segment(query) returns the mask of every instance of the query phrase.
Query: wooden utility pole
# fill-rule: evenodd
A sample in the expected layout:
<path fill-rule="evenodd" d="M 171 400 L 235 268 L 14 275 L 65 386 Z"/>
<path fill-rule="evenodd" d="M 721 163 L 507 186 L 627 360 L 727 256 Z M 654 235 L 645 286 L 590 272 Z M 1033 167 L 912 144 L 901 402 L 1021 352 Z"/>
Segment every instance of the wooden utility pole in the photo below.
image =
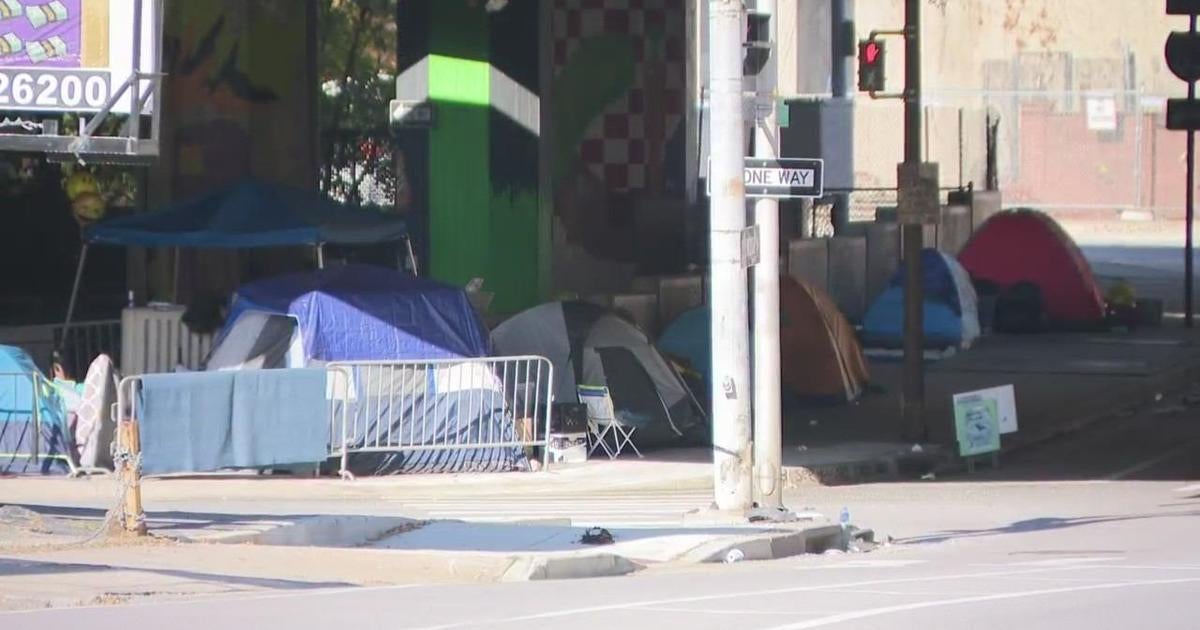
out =
<path fill-rule="evenodd" d="M 118 462 L 118 481 L 124 490 L 121 508 L 123 512 L 122 525 L 126 532 L 140 536 L 147 534 L 140 489 L 140 442 L 137 424 L 135 420 L 123 420 L 118 425 L 119 443 L 123 448 L 124 453 Z"/>

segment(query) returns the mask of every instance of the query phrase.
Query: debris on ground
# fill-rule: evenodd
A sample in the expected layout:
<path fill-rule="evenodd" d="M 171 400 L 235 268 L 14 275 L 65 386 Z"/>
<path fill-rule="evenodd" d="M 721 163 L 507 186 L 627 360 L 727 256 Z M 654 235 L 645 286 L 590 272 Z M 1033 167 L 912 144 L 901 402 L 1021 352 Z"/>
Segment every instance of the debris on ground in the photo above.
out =
<path fill-rule="evenodd" d="M 604 545 L 613 544 L 614 538 L 612 534 L 606 529 L 601 527 L 593 527 L 585 531 L 580 540 L 580 544 L 595 545 Z"/>
<path fill-rule="evenodd" d="M 936 476 L 934 472 L 928 472 L 920 476 L 920 480 L 936 480 Z"/>
<path fill-rule="evenodd" d="M 745 559 L 745 554 L 739 549 L 734 548 L 728 552 L 725 558 L 725 563 L 734 563 L 739 562 Z"/>

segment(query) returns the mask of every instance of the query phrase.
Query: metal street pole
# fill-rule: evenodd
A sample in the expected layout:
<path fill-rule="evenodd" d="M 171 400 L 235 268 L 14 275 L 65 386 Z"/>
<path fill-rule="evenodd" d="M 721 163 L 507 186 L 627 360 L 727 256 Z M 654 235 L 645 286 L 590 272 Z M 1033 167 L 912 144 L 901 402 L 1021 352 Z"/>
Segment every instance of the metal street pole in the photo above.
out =
<path fill-rule="evenodd" d="M 756 498 L 761 507 L 782 507 L 781 468 L 781 410 L 779 268 L 779 208 L 777 199 L 759 198 L 754 203 L 755 219 L 759 232 L 760 259 L 753 272 L 754 291 L 753 362 L 754 395 L 753 400 L 753 442 Z M 779 136 L 776 115 L 777 63 L 777 25 L 775 0 L 758 0 L 758 11 L 770 15 L 768 40 L 772 47 L 767 63 L 757 77 L 754 157 L 776 159 Z M 763 104 L 770 106 L 764 113 Z"/>
<path fill-rule="evenodd" d="M 741 234 L 747 223 L 743 177 L 745 145 L 743 124 L 742 61 L 744 10 L 741 0 L 709 0 L 709 110 L 711 137 L 710 181 L 711 355 L 713 369 L 712 400 L 714 483 L 714 498 L 718 511 L 736 511 L 750 508 L 752 501 L 752 464 L 750 444 L 751 414 L 747 280 L 741 254 Z"/>
<path fill-rule="evenodd" d="M 1190 128 L 1187 132 L 1186 151 L 1186 194 L 1185 279 L 1185 326 L 1189 328 L 1193 327 L 1194 312 L 1193 295 L 1194 286 L 1193 251 L 1194 194 L 1195 184 L 1194 175 L 1195 133 Z M 1195 35 L 1197 28 L 1197 16 L 1192 14 L 1189 18 L 1189 32 Z M 1195 97 L 1195 82 L 1188 80 L 1188 100 L 1192 101 Z"/>
<path fill-rule="evenodd" d="M 905 266 L 904 315 L 904 348 L 902 413 L 905 439 L 924 441 L 927 437 L 924 414 L 923 313 L 923 296 L 921 258 L 923 246 L 923 224 L 910 221 L 902 225 L 902 254 Z M 905 0 L 904 162 L 915 166 L 921 162 L 921 63 L 919 39 L 921 0 Z"/>

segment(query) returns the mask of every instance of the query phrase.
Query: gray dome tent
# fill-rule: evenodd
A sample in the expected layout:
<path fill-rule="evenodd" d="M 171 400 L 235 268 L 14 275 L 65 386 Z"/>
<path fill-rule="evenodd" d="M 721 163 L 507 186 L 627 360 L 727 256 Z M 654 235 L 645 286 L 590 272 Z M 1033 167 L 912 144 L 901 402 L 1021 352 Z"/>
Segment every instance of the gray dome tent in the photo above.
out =
<path fill-rule="evenodd" d="M 551 302 L 534 307 L 514 316 L 496 328 L 492 334 L 493 350 L 499 355 L 537 355 L 547 357 L 554 366 L 554 396 L 558 402 L 577 401 L 577 384 L 608 386 L 618 418 L 635 427 L 634 441 L 640 447 L 677 443 L 703 434 L 707 427 L 696 400 L 676 371 L 636 326 L 613 311 L 584 302 Z"/>

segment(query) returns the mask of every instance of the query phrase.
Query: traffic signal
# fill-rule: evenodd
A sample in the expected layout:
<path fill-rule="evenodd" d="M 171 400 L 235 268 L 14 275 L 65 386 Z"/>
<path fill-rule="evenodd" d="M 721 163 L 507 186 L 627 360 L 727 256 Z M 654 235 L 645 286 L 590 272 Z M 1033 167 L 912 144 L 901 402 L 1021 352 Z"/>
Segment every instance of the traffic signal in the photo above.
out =
<path fill-rule="evenodd" d="M 885 49 L 883 40 L 870 39 L 859 41 L 858 46 L 859 67 L 858 72 L 858 90 L 866 92 L 881 92 L 885 90 Z"/>
<path fill-rule="evenodd" d="M 743 75 L 749 77 L 757 76 L 762 71 L 768 62 L 771 52 L 770 29 L 770 21 L 772 16 L 768 13 L 748 10 L 746 14 L 745 31 L 745 48 L 743 56 Z"/>

